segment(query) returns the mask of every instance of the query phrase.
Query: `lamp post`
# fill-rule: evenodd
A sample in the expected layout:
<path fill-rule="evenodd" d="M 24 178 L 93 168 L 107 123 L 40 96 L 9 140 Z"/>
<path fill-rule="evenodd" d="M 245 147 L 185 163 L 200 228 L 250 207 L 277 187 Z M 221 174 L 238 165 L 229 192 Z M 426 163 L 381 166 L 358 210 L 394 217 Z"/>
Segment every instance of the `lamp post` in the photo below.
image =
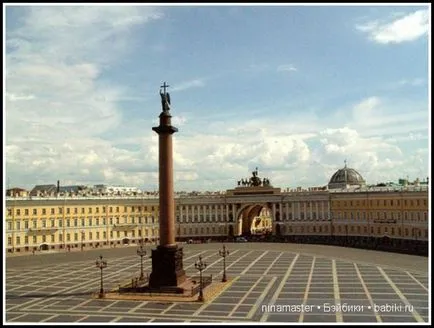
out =
<path fill-rule="evenodd" d="M 101 254 L 99 258 L 99 259 L 96 260 L 96 267 L 100 269 L 101 273 L 100 287 L 99 298 L 103 298 L 104 297 L 103 282 L 103 269 L 107 267 L 107 261 L 103 260 L 103 256 Z"/>
<path fill-rule="evenodd" d="M 147 255 L 146 254 L 146 250 L 144 249 L 143 242 L 143 236 L 140 240 L 140 244 L 137 250 L 137 255 L 140 256 L 141 260 L 141 269 L 140 278 L 138 279 L 142 280 L 144 279 L 143 266 L 143 256 Z"/>
<path fill-rule="evenodd" d="M 84 245 L 84 237 L 85 233 L 83 229 L 81 232 L 81 251 L 83 251 Z"/>
<path fill-rule="evenodd" d="M 203 290 L 202 271 L 206 268 L 207 264 L 206 263 L 202 261 L 202 257 L 200 256 L 199 255 L 199 260 L 195 262 L 195 267 L 200 273 L 200 284 L 199 295 L 198 300 L 203 302 L 204 301 Z"/>
<path fill-rule="evenodd" d="M 223 257 L 223 273 L 222 282 L 226 282 L 227 281 L 226 272 L 226 268 L 225 257 L 229 255 L 229 251 L 227 250 L 226 249 L 225 245 L 223 245 L 223 249 L 221 250 L 219 250 L 219 255 Z"/>

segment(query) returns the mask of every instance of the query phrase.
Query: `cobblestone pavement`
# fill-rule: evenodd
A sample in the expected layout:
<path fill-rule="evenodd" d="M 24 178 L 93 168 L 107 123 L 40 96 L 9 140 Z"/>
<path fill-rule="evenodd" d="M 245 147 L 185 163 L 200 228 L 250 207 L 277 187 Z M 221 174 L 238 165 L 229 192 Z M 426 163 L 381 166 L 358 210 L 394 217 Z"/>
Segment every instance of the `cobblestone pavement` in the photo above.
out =
<path fill-rule="evenodd" d="M 184 303 L 153 301 L 102 300 L 92 298 L 91 294 L 100 290 L 100 271 L 95 265 L 96 257 L 101 253 L 109 264 L 103 272 L 105 290 L 115 288 L 121 283 L 140 274 L 140 259 L 135 253 L 135 247 L 114 249 L 94 250 L 86 252 L 21 256 L 8 258 L 6 262 L 6 323 L 33 322 L 154 322 L 306 322 L 430 322 L 428 304 L 428 258 L 414 256 L 332 247 L 324 254 L 324 246 L 250 243 L 238 244 L 226 244 L 231 254 L 226 258 L 227 274 L 233 280 L 231 285 L 210 301 L 203 303 L 196 302 Z M 198 275 L 194 265 L 200 254 L 208 265 L 203 274 L 212 274 L 214 279 L 222 279 L 223 259 L 217 253 L 222 244 L 203 244 L 199 245 L 184 245 L 184 268 L 188 275 Z M 144 262 L 144 269 L 148 274 L 152 268 L 149 255 Z"/>

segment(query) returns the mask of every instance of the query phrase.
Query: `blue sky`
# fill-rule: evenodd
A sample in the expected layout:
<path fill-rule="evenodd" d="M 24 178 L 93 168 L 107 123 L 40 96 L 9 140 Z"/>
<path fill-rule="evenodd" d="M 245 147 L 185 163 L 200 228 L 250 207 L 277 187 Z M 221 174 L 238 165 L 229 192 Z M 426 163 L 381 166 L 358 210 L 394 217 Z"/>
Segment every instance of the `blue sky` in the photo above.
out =
<path fill-rule="evenodd" d="M 180 131 L 174 135 L 175 190 L 222 190 L 234 187 L 237 180 L 248 176 L 255 167 L 277 187 L 316 186 L 325 185 L 336 170 L 342 167 L 345 159 L 371 183 L 404 177 L 425 179 L 429 171 L 428 36 L 430 7 L 424 6 L 162 6 L 62 6 L 6 6 L 5 118 L 6 136 L 6 176 L 12 186 L 30 188 L 36 184 L 49 184 L 61 180 L 62 184 L 101 183 L 137 186 L 144 189 L 158 189 L 158 140 L 151 128 L 156 125 L 160 107 L 159 87 L 164 80 L 170 84 L 173 120 Z"/>

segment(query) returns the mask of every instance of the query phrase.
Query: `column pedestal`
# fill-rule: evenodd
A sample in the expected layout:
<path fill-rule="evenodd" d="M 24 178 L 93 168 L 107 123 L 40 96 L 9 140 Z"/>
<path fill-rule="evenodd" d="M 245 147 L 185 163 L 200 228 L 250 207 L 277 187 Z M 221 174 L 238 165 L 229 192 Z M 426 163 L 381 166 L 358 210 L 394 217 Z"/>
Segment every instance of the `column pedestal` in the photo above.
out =
<path fill-rule="evenodd" d="M 150 276 L 149 287 L 153 289 L 157 289 L 165 287 L 176 287 L 183 283 L 186 279 L 185 271 L 183 269 L 183 248 L 176 245 L 174 246 L 158 246 L 157 249 L 152 250 L 152 272 Z"/>

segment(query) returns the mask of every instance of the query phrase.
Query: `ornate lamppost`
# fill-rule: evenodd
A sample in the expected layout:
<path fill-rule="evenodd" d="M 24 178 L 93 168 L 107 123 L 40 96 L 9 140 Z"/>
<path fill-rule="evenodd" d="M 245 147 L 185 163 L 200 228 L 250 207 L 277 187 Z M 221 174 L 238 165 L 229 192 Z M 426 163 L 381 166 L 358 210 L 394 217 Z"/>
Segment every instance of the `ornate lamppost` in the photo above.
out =
<path fill-rule="evenodd" d="M 100 269 L 101 273 L 100 283 L 100 287 L 99 298 L 103 298 L 104 297 L 103 282 L 103 269 L 107 267 L 107 261 L 103 260 L 103 256 L 101 254 L 100 256 L 96 261 L 96 267 Z"/>
<path fill-rule="evenodd" d="M 203 292 L 203 288 L 202 271 L 206 268 L 207 264 L 206 263 L 202 261 L 202 257 L 200 256 L 199 255 L 199 260 L 195 262 L 195 267 L 200 273 L 200 284 L 199 295 L 198 300 L 203 302 L 204 300 Z"/>
<path fill-rule="evenodd" d="M 142 280 L 144 279 L 143 266 L 143 256 L 145 256 L 147 252 L 146 251 L 144 248 L 143 243 L 143 236 L 140 240 L 140 244 L 137 250 L 137 255 L 140 256 L 141 260 L 141 269 L 140 278 L 138 279 Z"/>
<path fill-rule="evenodd" d="M 223 257 L 223 273 L 222 282 L 226 282 L 227 281 L 226 274 L 226 268 L 225 257 L 229 255 L 229 251 L 227 250 L 226 249 L 225 245 L 223 245 L 223 249 L 221 250 L 219 250 L 219 255 Z"/>

